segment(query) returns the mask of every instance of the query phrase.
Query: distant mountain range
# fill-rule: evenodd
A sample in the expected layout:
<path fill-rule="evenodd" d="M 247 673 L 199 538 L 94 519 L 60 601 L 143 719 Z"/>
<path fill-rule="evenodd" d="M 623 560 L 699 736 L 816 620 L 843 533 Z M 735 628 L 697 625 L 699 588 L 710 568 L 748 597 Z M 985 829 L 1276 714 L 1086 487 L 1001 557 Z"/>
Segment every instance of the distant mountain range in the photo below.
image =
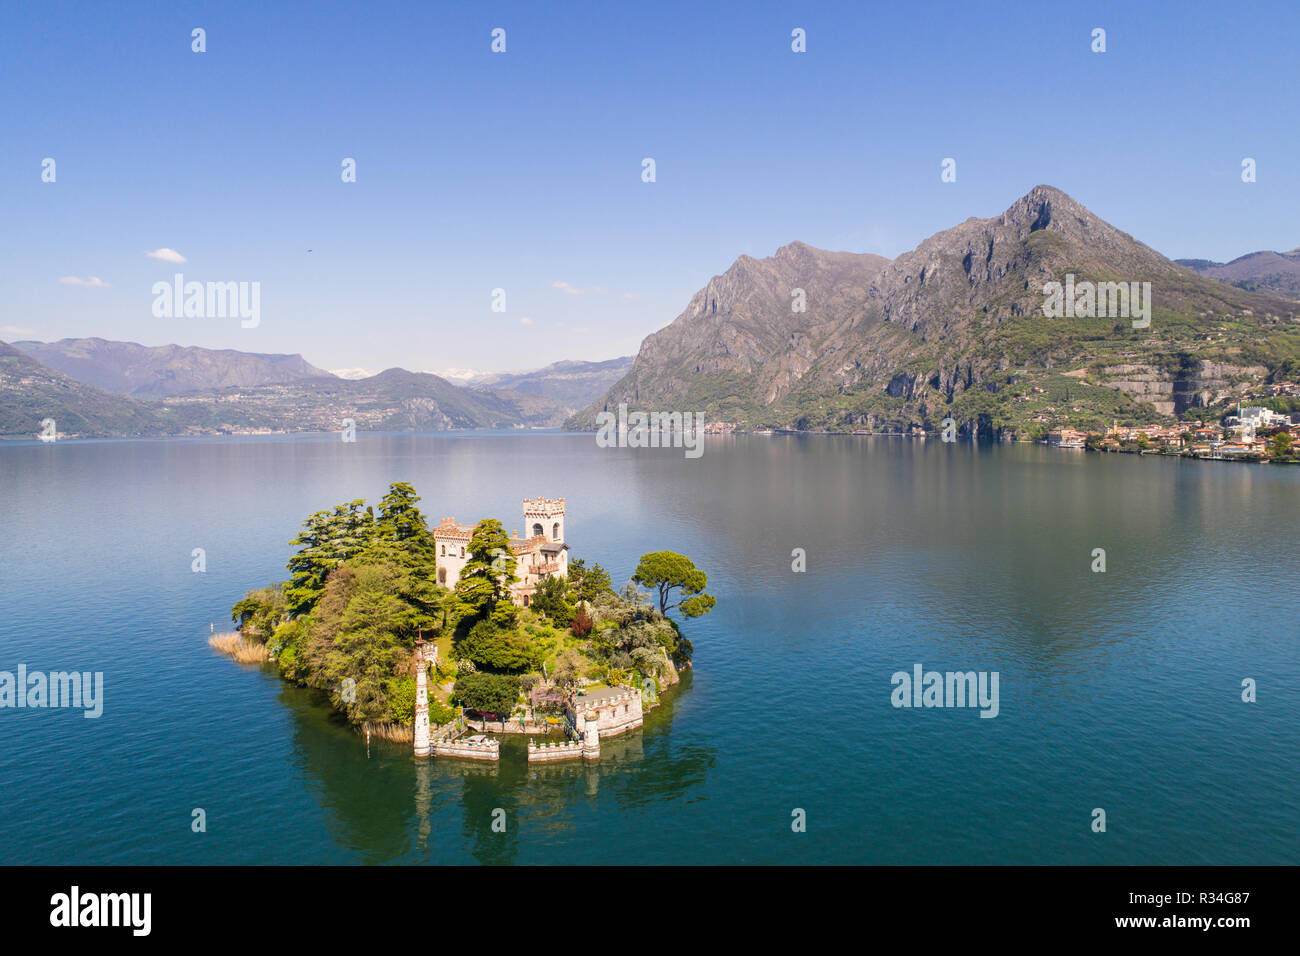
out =
<path fill-rule="evenodd" d="M 0 437 L 34 438 L 42 431 L 41 422 L 52 419 L 60 436 L 110 436 L 121 437 L 159 433 L 160 420 L 155 410 L 139 402 L 74 380 L 52 369 L 10 345 L 0 342 Z"/>
<path fill-rule="evenodd" d="M 708 420 L 753 429 L 905 431 L 936 427 L 949 416 L 967 433 L 1029 432 L 1065 417 L 1077 424 L 1150 419 L 1213 403 L 1243 383 L 1300 369 L 1300 333 L 1293 301 L 1216 282 L 1174 263 L 1111 225 L 1058 189 L 1039 185 L 995 218 L 969 220 L 933 236 L 896 259 L 820 250 L 795 241 L 764 260 L 743 256 L 699 291 L 671 324 L 645 339 L 630 371 L 599 400 L 568 420 L 571 428 L 593 428 L 596 414 L 626 402 L 631 410 L 702 411 Z M 1043 308 L 1046 283 L 1150 282 L 1153 307 L 1149 328 L 1134 328 L 1130 318 L 1046 318 Z"/>
<path fill-rule="evenodd" d="M 218 350 L 174 345 L 148 347 L 128 342 L 109 341 L 101 338 L 80 338 L 47 343 L 20 340 L 11 344 L 46 365 L 76 380 L 114 393 L 136 397 L 165 397 L 198 390 L 286 383 L 332 376 L 306 362 L 301 355 L 247 353 L 229 349 Z"/>
<path fill-rule="evenodd" d="M 1225 264 L 1203 259 L 1179 259 L 1175 261 L 1199 274 L 1246 290 L 1271 293 L 1294 299 L 1300 299 L 1300 248 L 1283 253 L 1264 251 L 1250 253 Z"/>
<path fill-rule="evenodd" d="M 503 390 L 471 389 L 453 384 L 438 376 L 395 368 L 356 381 L 331 377 L 274 385 L 187 393 L 158 403 L 164 413 L 193 433 L 264 430 L 279 432 L 337 432 L 349 418 L 360 431 L 383 431 L 534 427 L 555 427 L 563 421 L 564 409 L 548 399 Z"/>
<path fill-rule="evenodd" d="M 415 373 L 396 368 L 357 379 L 343 379 L 309 364 L 300 355 L 260 354 L 169 345 L 157 347 L 94 338 L 0 344 L 0 437 L 33 438 L 44 420 L 53 418 L 60 437 L 125 437 L 262 432 L 338 432 L 349 418 L 359 430 L 429 430 L 471 428 L 556 427 L 576 409 L 592 401 L 625 372 L 632 358 L 600 362 L 562 362 L 535 372 L 492 376 L 499 384 L 476 383 L 472 389 L 429 373 Z"/>
<path fill-rule="evenodd" d="M 84 436 L 161 435 L 261 431 L 334 431 L 349 417 L 362 430 L 555 426 L 593 429 L 597 414 L 625 402 L 632 411 L 702 411 L 707 421 L 741 429 L 904 432 L 935 429 L 951 418 L 965 435 L 1031 434 L 1062 423 L 1088 428 L 1117 419 L 1138 423 L 1213 406 L 1266 379 L 1300 376 L 1300 331 L 1295 300 L 1283 296 L 1300 267 L 1300 251 L 1252 254 L 1227 264 L 1165 258 L 1055 188 L 1039 185 L 995 218 L 971 219 L 938 233 L 896 259 L 789 243 L 764 260 L 743 255 L 694 295 L 677 319 L 645 339 L 635 359 L 556 363 L 538 371 L 487 375 L 457 371 L 458 380 L 396 369 L 358 378 L 334 377 L 295 355 L 269 355 L 82 339 L 0 346 L 0 436 L 31 437 L 45 418 L 55 418 L 61 433 Z M 1043 313 L 1047 284 L 1151 283 L 1150 324 L 1136 328 L 1130 317 L 1107 314 L 1105 296 L 1098 295 L 1102 318 L 1051 318 Z"/>
<path fill-rule="evenodd" d="M 633 363 L 632 355 L 600 362 L 590 362 L 569 360 L 557 362 L 536 371 L 519 373 L 500 373 L 481 375 L 469 380 L 472 388 L 503 389 L 553 400 L 572 412 L 585 406 L 602 394 L 629 371 Z"/>

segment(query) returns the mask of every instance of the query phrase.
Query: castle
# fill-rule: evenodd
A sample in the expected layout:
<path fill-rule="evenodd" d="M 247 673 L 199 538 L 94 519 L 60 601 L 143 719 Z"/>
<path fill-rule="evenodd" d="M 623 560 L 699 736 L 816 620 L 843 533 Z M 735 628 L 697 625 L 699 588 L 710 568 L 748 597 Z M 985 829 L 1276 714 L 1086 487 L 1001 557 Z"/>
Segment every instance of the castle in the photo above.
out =
<path fill-rule="evenodd" d="M 516 560 L 516 574 L 518 581 L 509 588 L 512 601 L 521 606 L 528 606 L 540 582 L 547 577 L 567 575 L 567 546 L 564 542 L 565 499 L 539 498 L 523 500 L 525 536 L 521 538 L 518 531 L 512 531 L 509 546 Z M 433 531 L 436 553 L 437 583 L 454 589 L 467 560 L 467 551 L 475 526 L 457 524 L 454 518 L 444 518 Z"/>

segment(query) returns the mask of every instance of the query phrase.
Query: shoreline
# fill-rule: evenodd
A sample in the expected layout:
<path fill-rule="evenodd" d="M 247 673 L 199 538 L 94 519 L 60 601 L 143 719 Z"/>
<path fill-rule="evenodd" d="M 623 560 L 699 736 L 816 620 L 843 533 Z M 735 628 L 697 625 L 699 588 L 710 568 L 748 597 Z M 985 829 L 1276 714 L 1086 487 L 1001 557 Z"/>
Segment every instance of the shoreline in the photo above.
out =
<path fill-rule="evenodd" d="M 49 442 L 26 436 L 0 436 L 0 447 L 147 442 L 218 442 L 231 439 L 337 439 L 337 432 L 260 432 L 199 435 L 175 435 L 116 437 L 71 437 Z M 1182 453 L 1170 454 L 1157 450 L 1130 451 L 1122 449 L 1089 448 L 1085 446 L 1055 444 L 1046 440 L 1008 437 L 963 438 L 945 444 L 995 445 L 1010 444 L 1040 445 L 1053 448 L 1114 454 L 1156 455 L 1160 457 L 1244 463 L 1293 465 L 1300 464 L 1300 458 L 1284 459 L 1253 455 L 1230 456 L 1196 455 Z M 903 439 L 925 441 L 940 440 L 937 432 L 796 430 L 792 429 L 729 429 L 725 431 L 705 431 L 705 437 L 772 437 L 791 438 L 814 437 Z M 511 437 L 519 435 L 596 435 L 596 431 L 543 428 L 517 429 L 462 429 L 360 432 L 371 437 L 420 436 L 444 436 Z"/>

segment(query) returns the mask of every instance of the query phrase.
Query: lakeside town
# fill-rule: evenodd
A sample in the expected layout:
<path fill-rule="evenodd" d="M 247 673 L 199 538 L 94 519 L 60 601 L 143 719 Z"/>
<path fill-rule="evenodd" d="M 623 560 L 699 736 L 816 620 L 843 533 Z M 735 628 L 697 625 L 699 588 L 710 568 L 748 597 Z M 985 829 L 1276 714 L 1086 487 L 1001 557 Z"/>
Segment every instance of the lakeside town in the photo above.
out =
<path fill-rule="evenodd" d="M 1167 424 L 1122 425 L 1114 422 L 1102 432 L 1057 426 L 1047 433 L 1046 442 L 1050 445 L 1067 448 L 1085 448 L 1104 452 L 1151 453 L 1216 460 L 1296 463 L 1300 445 L 1300 413 L 1283 413 L 1265 405 L 1247 405 L 1246 401 L 1297 397 L 1300 391 L 1294 382 L 1268 384 L 1266 395 L 1247 395 L 1237 402 L 1235 410 L 1217 420 L 1210 416 Z"/>
<path fill-rule="evenodd" d="M 1096 409 L 1063 403 L 1047 405 L 1011 424 L 991 426 L 990 437 L 1002 441 L 1041 443 L 1056 447 L 1109 452 L 1170 455 L 1213 460 L 1284 463 L 1300 463 L 1300 385 L 1288 380 L 1250 388 L 1231 398 L 1221 398 L 1213 406 L 1185 409 L 1182 420 L 1147 409 L 1147 418 L 1158 416 L 1161 420 L 1144 422 L 1140 413 L 1123 424 L 1117 416 L 1106 426 L 1097 422 Z M 904 437 L 924 440 L 940 436 L 945 442 L 968 437 L 976 431 L 983 437 L 984 429 L 946 417 L 937 423 L 899 425 L 891 422 L 849 430 L 752 427 L 745 421 L 708 421 L 701 430 L 707 435 L 849 435 L 859 437 Z M 1046 397 L 1047 389 L 1031 386 L 1029 393 Z M 1086 424 L 1074 425 L 1081 417 Z"/>

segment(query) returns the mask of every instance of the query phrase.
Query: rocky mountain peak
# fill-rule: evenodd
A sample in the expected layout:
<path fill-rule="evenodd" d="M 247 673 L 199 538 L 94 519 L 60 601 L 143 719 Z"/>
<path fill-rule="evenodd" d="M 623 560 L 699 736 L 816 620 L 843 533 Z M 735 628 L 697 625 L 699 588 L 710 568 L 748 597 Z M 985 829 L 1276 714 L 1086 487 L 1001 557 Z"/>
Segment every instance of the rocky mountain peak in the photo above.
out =
<path fill-rule="evenodd" d="M 1012 204 L 997 221 L 1001 224 L 1014 227 L 1021 238 L 1033 232 L 1050 227 L 1062 232 L 1073 233 L 1087 229 L 1091 224 L 1098 223 L 1104 224 L 1081 204 L 1059 189 L 1045 185 L 1039 185 Z"/>
<path fill-rule="evenodd" d="M 938 406 L 955 407 L 969 391 L 971 408 L 986 401 L 1015 378 L 1048 375 L 1061 364 L 1094 365 L 1100 355 L 1117 355 L 1115 367 L 1158 350 L 1163 362 L 1178 363 L 1184 348 L 1200 351 L 1221 330 L 1215 316 L 1285 314 L 1285 302 L 1251 295 L 1196 276 L 1115 227 L 1058 188 L 1039 184 L 992 218 L 973 218 L 933 235 L 896 259 L 818 249 L 801 242 L 787 243 L 766 259 L 743 256 L 699 291 L 676 321 L 646 338 L 630 372 L 574 421 L 585 428 L 595 411 L 625 401 L 661 408 L 705 407 L 718 420 L 807 423 L 828 415 L 846 416 L 838 425 L 883 413 L 914 423 Z M 1042 312 L 1045 283 L 1064 281 L 1070 273 L 1083 280 L 1151 284 L 1159 331 L 1142 334 L 1111 317 L 1049 327 Z M 906 415 L 889 402 L 912 402 Z"/>

